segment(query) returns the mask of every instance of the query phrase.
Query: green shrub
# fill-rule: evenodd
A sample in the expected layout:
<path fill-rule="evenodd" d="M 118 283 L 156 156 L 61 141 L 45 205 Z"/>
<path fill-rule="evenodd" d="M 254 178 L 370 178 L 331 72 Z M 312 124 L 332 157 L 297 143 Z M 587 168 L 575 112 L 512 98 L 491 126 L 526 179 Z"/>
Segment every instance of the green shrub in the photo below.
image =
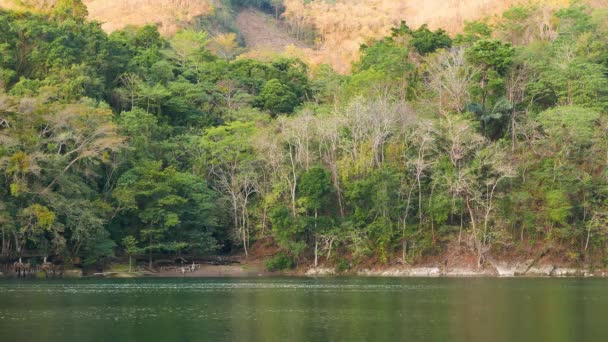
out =
<path fill-rule="evenodd" d="M 295 262 L 293 258 L 285 253 L 280 253 L 272 258 L 265 261 L 265 268 L 269 271 L 273 272 L 283 270 L 291 269 L 295 268 Z"/>
<path fill-rule="evenodd" d="M 348 261 L 346 260 L 340 260 L 336 266 L 335 269 L 336 273 L 342 273 L 347 271 L 350 270 L 351 267 Z"/>

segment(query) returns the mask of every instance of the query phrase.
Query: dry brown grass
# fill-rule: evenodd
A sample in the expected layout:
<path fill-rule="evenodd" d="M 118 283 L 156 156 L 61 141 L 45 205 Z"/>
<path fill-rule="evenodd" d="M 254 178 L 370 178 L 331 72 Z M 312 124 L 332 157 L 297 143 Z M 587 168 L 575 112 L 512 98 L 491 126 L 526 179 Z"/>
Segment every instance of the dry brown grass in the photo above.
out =
<path fill-rule="evenodd" d="M 569 4 L 569 0 L 428 0 L 336 0 L 334 4 L 325 0 L 314 0 L 307 3 L 303 0 L 285 0 L 286 10 L 284 17 L 292 26 L 313 27 L 319 36 L 318 49 L 309 53 L 311 59 L 319 63 L 328 63 L 341 72 L 348 72 L 352 61 L 358 58 L 359 46 L 367 41 L 385 36 L 390 32 L 390 28 L 399 24 L 401 20 L 406 20 L 410 26 L 415 28 L 427 23 L 432 28 L 442 28 L 451 33 L 458 33 L 463 27 L 465 21 L 490 17 L 499 14 L 512 5 L 532 2 L 552 6 L 561 6 Z M 591 0 L 598 6 L 607 0 Z"/>
<path fill-rule="evenodd" d="M 105 31 L 110 32 L 132 25 L 139 26 L 147 24 L 157 24 L 160 31 L 164 34 L 170 35 L 179 29 L 181 25 L 186 23 L 198 16 L 210 14 L 213 10 L 214 0 L 83 0 L 89 10 L 89 18 L 101 22 Z M 21 6 L 17 0 L 0 0 L 0 8 L 19 9 L 32 9 L 45 10 L 52 6 L 54 0 L 30 0 L 20 1 L 30 6 Z"/>
<path fill-rule="evenodd" d="M 398 25 L 401 20 L 406 20 L 412 28 L 426 23 L 432 28 L 443 28 L 452 33 L 458 33 L 462 28 L 465 21 L 494 16 L 501 13 L 511 5 L 530 2 L 541 3 L 551 7 L 566 5 L 570 0 L 338 0 L 334 2 L 325 0 L 284 0 L 286 8 L 284 17 L 291 26 L 300 29 L 314 27 L 319 39 L 314 50 L 288 37 L 282 28 L 272 27 L 261 14 L 253 11 L 246 12 L 238 18 L 238 25 L 253 48 L 252 54 L 268 54 L 263 52 L 279 53 L 281 46 L 287 46 L 291 54 L 304 55 L 306 60 L 312 64 L 328 63 L 338 71 L 344 73 L 349 71 L 352 61 L 357 60 L 360 45 L 370 40 L 377 39 L 388 34 L 391 27 Z M 170 35 L 196 17 L 212 13 L 218 0 L 83 0 L 88 7 L 90 18 L 102 22 L 105 30 L 109 32 L 131 25 L 157 24 L 163 34 Z M 0 8 L 20 9 L 14 0 L 0 0 Z M 22 0 L 38 6 L 47 7 L 55 0 Z M 608 0 L 588 0 L 592 5 L 608 7 Z"/>
<path fill-rule="evenodd" d="M 90 18 L 102 22 L 104 30 L 109 32 L 120 29 L 128 25 L 134 25 L 157 24 L 161 32 L 165 34 L 172 34 L 180 27 L 180 23 L 184 23 L 192 20 L 193 18 L 211 13 L 212 7 L 209 1 L 205 0 L 122 0 L 118 1 L 104 0 L 86 0 L 84 1 L 88 8 Z"/>
<path fill-rule="evenodd" d="M 250 9 L 247 9 L 240 12 L 236 19 L 236 23 L 239 30 L 243 36 L 248 47 L 255 50 L 270 51 L 277 53 L 283 53 L 286 47 L 292 45 L 301 48 L 306 48 L 307 45 L 291 36 L 281 26 L 273 17 L 262 12 Z"/>

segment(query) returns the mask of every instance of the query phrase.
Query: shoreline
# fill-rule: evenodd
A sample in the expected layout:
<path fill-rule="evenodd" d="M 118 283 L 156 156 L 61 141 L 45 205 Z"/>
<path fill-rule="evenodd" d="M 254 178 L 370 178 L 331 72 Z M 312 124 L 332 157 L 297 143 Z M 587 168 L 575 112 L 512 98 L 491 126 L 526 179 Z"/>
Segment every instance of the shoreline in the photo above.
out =
<path fill-rule="evenodd" d="M 414 265 L 371 265 L 367 267 L 359 267 L 338 272 L 334 266 L 328 265 L 321 265 L 316 268 L 303 263 L 294 269 L 272 272 L 265 270 L 263 260 L 257 259 L 223 265 L 205 263 L 190 265 L 172 265 L 151 270 L 140 267 L 137 271 L 128 272 L 123 264 L 115 264 L 100 272 L 87 271 L 79 268 L 64 269 L 60 275 L 47 277 L 41 272 L 30 274 L 24 278 L 50 279 L 56 278 L 233 278 L 282 277 L 301 277 L 305 278 L 326 277 L 375 277 L 398 278 L 563 278 L 567 277 L 576 278 L 608 278 L 608 269 L 595 267 L 591 265 L 572 265 L 529 259 L 524 261 L 504 260 L 499 261 L 489 260 L 483 268 L 479 268 L 468 262 L 440 263 L 422 263 Z M 14 274 L 0 273 L 0 278 L 19 278 Z"/>
<path fill-rule="evenodd" d="M 400 267 L 369 269 L 360 269 L 347 272 L 337 272 L 331 267 L 304 268 L 288 271 L 270 272 L 250 266 L 221 266 L 205 265 L 199 270 L 187 273 L 163 271 L 154 273 L 150 272 L 141 273 L 111 272 L 85 277 L 116 278 L 262 278 L 283 277 L 306 278 L 340 277 L 383 278 L 604 278 L 608 277 L 608 271 L 601 269 L 592 272 L 585 268 L 563 267 L 545 267 L 533 268 L 524 272 L 511 269 L 503 270 L 497 270 L 489 268 L 481 269 L 454 268 L 450 269 L 423 266 L 417 267 Z"/>

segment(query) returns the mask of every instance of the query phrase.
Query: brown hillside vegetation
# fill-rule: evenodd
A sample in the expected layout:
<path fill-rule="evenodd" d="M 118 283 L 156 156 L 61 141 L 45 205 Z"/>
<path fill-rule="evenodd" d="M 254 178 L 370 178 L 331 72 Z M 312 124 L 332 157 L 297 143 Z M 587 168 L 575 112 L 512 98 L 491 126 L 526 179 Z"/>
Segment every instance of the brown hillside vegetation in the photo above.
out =
<path fill-rule="evenodd" d="M 549 9 L 567 5 L 571 0 L 354 0 L 284 0 L 286 10 L 283 16 L 291 31 L 289 36 L 287 30 L 270 17 L 254 10 L 244 10 L 236 18 L 237 25 L 250 49 L 247 56 L 252 57 L 285 53 L 301 57 L 311 64 L 331 64 L 338 72 L 347 73 L 350 69 L 351 63 L 358 58 L 360 44 L 388 35 L 391 27 L 398 25 L 401 20 L 406 20 L 410 27 L 416 28 L 427 23 L 431 29 L 442 28 L 453 34 L 458 33 L 466 21 L 485 18 L 491 19 L 509 7 L 517 4 L 540 3 Z M 210 15 L 220 4 L 219 0 L 82 0 L 88 7 L 90 18 L 101 22 L 105 30 L 109 32 L 131 25 L 157 24 L 163 34 L 170 35 L 198 16 Z M 49 9 L 56 0 L 0 0 L 0 8 L 22 9 L 27 8 Z M 312 48 L 292 37 L 309 38 L 313 30 L 316 37 L 316 47 Z M 587 0 L 591 5 L 608 7 L 608 0 Z"/>
<path fill-rule="evenodd" d="M 236 19 L 236 23 L 239 30 L 243 36 L 246 44 L 249 48 L 257 50 L 267 50 L 276 53 L 280 53 L 284 52 L 285 48 L 292 45 L 301 48 L 309 47 L 299 40 L 288 34 L 287 30 L 282 29 L 275 19 L 271 16 L 256 10 L 251 9 L 247 9 L 240 12 Z"/>
<path fill-rule="evenodd" d="M 122 0 L 118 1 L 104 0 L 85 0 L 89 10 L 90 17 L 103 23 L 103 28 L 107 31 L 113 31 L 124 27 L 128 25 L 142 25 L 152 23 L 158 25 L 161 32 L 166 34 L 170 34 L 174 32 L 180 27 L 180 23 L 184 23 L 190 21 L 196 17 L 209 14 L 213 8 L 210 2 L 206 0 Z"/>
<path fill-rule="evenodd" d="M 313 28 L 318 36 L 318 51 L 313 54 L 313 58 L 322 63 L 328 63 L 341 72 L 347 72 L 353 60 L 357 58 L 360 45 L 371 39 L 376 39 L 387 35 L 392 27 L 398 25 L 401 20 L 406 20 L 411 27 L 416 28 L 426 23 L 431 28 L 442 28 L 453 34 L 458 32 L 463 28 L 465 21 L 487 18 L 501 13 L 509 7 L 516 4 L 541 3 L 549 7 L 565 6 L 570 0 L 540 0 L 536 1 L 522 0 L 434 0 L 430 1 L 410 0 L 338 0 L 334 1 L 320 0 L 285 0 L 286 11 L 283 16 L 290 24 L 295 35 Z M 589 1 L 594 6 L 606 6 L 606 0 Z"/>
<path fill-rule="evenodd" d="M 141 26 L 147 24 L 157 24 L 162 34 L 171 34 L 178 30 L 181 25 L 190 21 L 196 17 L 212 13 L 214 0 L 82 0 L 87 6 L 90 19 L 101 22 L 105 31 L 109 32 L 117 30 L 129 25 Z M 19 9 L 34 9 L 43 11 L 52 7 L 56 0 L 0 0 L 0 8 Z"/>

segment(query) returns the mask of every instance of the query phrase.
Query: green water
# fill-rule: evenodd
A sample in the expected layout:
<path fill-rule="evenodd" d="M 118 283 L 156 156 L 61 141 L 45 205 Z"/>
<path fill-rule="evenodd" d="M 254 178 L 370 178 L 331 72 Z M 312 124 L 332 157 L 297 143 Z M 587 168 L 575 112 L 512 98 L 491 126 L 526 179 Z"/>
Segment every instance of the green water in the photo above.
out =
<path fill-rule="evenodd" d="M 608 341 L 608 281 L 600 279 L 394 279 L 348 278 L 312 279 L 301 278 L 260 278 L 256 279 L 169 279 L 38 281 L 0 281 L 0 341 L 306 341 L 518 341 Z"/>

